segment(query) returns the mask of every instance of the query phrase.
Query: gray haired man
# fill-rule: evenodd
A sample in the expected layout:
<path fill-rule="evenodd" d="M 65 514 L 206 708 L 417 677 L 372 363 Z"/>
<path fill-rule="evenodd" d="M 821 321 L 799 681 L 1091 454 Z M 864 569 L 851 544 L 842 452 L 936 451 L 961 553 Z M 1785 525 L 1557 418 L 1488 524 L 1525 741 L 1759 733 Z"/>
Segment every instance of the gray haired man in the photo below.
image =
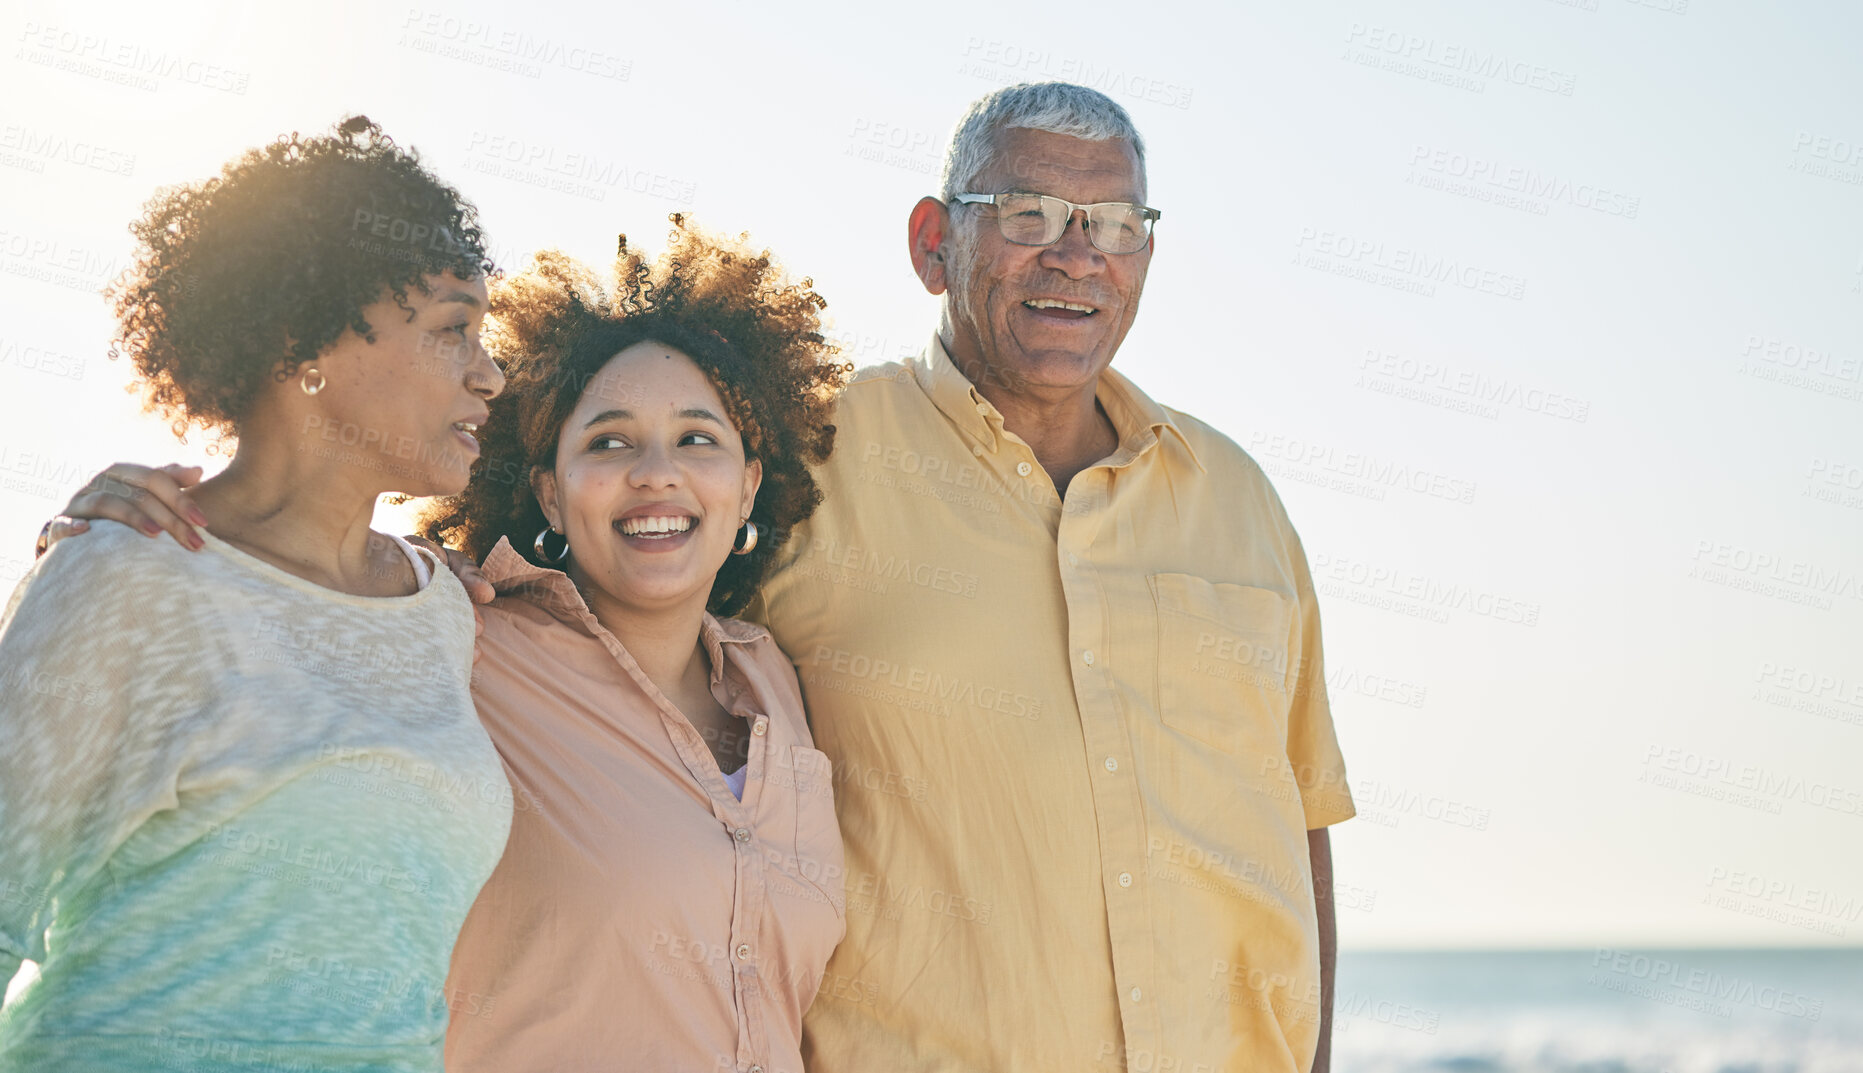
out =
<path fill-rule="evenodd" d="M 794 541 L 801 555 L 773 579 L 752 611 L 797 663 L 818 745 L 836 765 L 837 810 L 846 843 L 847 931 L 805 1021 L 805 1052 L 815 1073 L 1014 1070 L 1295 1071 L 1327 1067 L 1333 931 L 1327 826 L 1354 814 L 1326 700 L 1314 590 L 1300 543 L 1265 475 L 1227 436 L 1149 398 L 1110 366 L 1135 317 L 1154 246 L 1141 138 L 1121 106 L 1087 87 L 1052 83 L 1005 88 L 973 104 L 953 135 L 940 195 L 920 200 L 909 215 L 909 256 L 924 287 L 944 299 L 941 325 L 917 360 L 864 369 L 841 402 L 837 449 L 822 478 L 827 500 Z"/>

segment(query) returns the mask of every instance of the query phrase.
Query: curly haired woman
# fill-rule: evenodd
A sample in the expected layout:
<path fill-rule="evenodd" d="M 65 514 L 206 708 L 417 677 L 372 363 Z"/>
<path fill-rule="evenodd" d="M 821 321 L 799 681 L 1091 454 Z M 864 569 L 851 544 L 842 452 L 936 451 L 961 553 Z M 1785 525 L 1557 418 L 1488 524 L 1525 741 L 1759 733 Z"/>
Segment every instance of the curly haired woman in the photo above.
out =
<path fill-rule="evenodd" d="M 0 1015 L 0 1070 L 439 1070 L 447 1013 L 442 991 L 457 930 L 506 843 L 511 792 L 469 694 L 474 626 L 465 590 L 427 554 L 368 528 L 379 495 L 453 495 L 466 487 L 477 427 L 505 379 L 478 343 L 489 268 L 473 207 L 360 116 L 330 136 L 285 138 L 227 164 L 218 177 L 157 194 L 133 228 L 140 244 L 135 270 L 115 294 L 119 338 L 153 404 L 182 430 L 193 424 L 238 441 L 230 465 L 193 494 L 214 522 L 184 549 L 109 520 L 44 556 L 13 594 L 0 629 L 0 978 L 11 978 L 23 958 L 41 963 L 40 977 Z"/>
<path fill-rule="evenodd" d="M 694 1069 L 800 1073 L 801 1019 L 844 928 L 841 847 L 826 756 L 814 749 L 792 664 L 762 628 L 729 618 L 752 599 L 788 535 L 821 500 L 810 470 L 832 450 L 831 407 L 848 374 L 820 335 L 820 298 L 746 245 L 693 231 L 677 215 L 672 245 L 651 265 L 623 243 L 612 287 L 566 255 L 544 252 L 527 271 L 493 285 L 490 342 L 511 379 L 480 434 L 486 454 L 465 491 L 428 507 L 426 534 L 462 544 L 499 594 L 487 607 L 472 691 L 518 799 L 507 851 L 467 917 L 452 959 L 448 1070 Z M 108 510 L 131 510 L 129 500 L 109 496 Z M 124 466 L 132 481 L 154 473 Z"/>

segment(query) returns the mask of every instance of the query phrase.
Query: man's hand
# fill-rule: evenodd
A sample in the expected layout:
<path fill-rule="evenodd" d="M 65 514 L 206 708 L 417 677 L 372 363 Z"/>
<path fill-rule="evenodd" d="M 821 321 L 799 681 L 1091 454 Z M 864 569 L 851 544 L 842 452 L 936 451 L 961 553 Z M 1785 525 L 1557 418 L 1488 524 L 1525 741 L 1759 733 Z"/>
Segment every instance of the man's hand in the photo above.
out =
<path fill-rule="evenodd" d="M 173 464 L 154 469 L 131 463 L 118 463 L 95 475 L 70 501 L 63 512 L 51 522 L 46 532 L 47 547 L 61 539 L 87 531 L 90 519 L 108 519 L 120 522 L 153 537 L 166 531 L 179 543 L 193 551 L 205 546 L 194 527 L 206 527 L 207 519 L 185 490 L 201 482 L 202 467 Z"/>

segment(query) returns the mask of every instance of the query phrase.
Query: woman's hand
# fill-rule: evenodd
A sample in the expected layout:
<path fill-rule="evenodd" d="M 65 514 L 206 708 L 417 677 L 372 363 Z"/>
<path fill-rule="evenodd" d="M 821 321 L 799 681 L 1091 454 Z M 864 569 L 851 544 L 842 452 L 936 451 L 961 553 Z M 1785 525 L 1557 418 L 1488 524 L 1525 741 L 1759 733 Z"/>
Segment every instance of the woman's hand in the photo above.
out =
<path fill-rule="evenodd" d="M 95 475 L 70 501 L 63 512 L 50 522 L 45 534 L 46 548 L 60 539 L 88 531 L 90 519 L 109 519 L 130 526 L 153 538 L 166 530 L 179 544 L 196 551 L 205 546 L 194 526 L 206 527 L 207 519 L 185 490 L 201 482 L 202 467 L 173 464 L 154 469 L 131 463 L 118 463 Z"/>

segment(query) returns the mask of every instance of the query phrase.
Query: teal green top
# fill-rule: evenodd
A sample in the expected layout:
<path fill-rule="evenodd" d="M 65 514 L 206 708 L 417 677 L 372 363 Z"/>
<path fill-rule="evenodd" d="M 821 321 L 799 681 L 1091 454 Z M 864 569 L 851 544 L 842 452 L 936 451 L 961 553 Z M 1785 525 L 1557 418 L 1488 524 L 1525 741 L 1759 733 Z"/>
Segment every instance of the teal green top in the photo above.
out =
<path fill-rule="evenodd" d="M 0 980 L 31 958 L 42 973 L 0 1015 L 0 1071 L 439 1071 L 449 1008 L 445 979 L 459 925 L 502 851 L 512 808 L 507 780 L 468 694 L 474 624 L 465 591 L 445 569 L 417 594 L 398 598 L 351 597 L 301 580 L 214 539 L 197 553 L 100 521 L 89 535 L 59 543 L 19 585 L 0 623 Z"/>

